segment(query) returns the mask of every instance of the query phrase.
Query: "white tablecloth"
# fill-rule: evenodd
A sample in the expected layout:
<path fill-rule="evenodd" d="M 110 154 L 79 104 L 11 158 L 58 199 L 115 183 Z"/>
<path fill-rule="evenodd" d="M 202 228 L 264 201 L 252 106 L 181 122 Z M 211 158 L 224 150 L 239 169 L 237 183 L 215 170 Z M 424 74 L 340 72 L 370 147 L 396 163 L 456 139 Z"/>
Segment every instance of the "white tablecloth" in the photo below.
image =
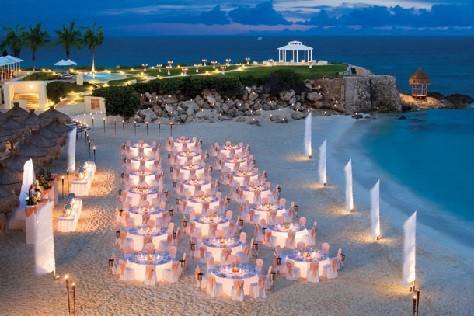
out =
<path fill-rule="evenodd" d="M 155 169 L 155 159 L 143 159 L 145 160 L 137 159 L 131 159 L 130 162 L 130 168 L 133 170 L 143 170 L 143 169 L 147 170 L 151 170 Z"/>
<path fill-rule="evenodd" d="M 138 171 L 133 171 L 126 175 L 128 178 L 128 180 L 132 186 L 138 186 L 140 183 L 140 177 L 143 177 L 144 182 L 148 184 L 150 186 L 159 186 L 161 189 L 163 186 L 163 180 L 161 175 L 159 172 L 155 172 L 145 171 L 146 172 Z M 157 177 L 160 180 L 156 181 Z"/>
<path fill-rule="evenodd" d="M 154 148 L 148 145 L 149 144 L 143 144 L 147 147 L 139 147 L 139 145 L 133 145 L 129 147 L 128 148 L 128 154 L 130 158 L 135 157 L 149 157 L 151 158 L 155 156 L 156 148 Z"/>
<path fill-rule="evenodd" d="M 187 180 L 191 178 L 191 177 L 195 177 L 199 179 L 203 178 L 205 173 L 205 169 L 204 166 L 200 166 L 194 165 L 192 166 L 181 166 L 179 169 L 179 175 L 183 180 Z M 194 175 L 191 174 L 194 173 Z"/>
<path fill-rule="evenodd" d="M 84 178 L 80 179 L 74 179 L 71 181 L 70 188 L 70 192 L 75 194 L 75 196 L 88 196 L 89 194 L 92 183 L 92 176 L 86 175 Z"/>
<path fill-rule="evenodd" d="M 266 223 L 270 223 L 270 217 L 271 211 L 275 211 L 276 209 L 277 214 L 275 215 L 279 216 L 283 216 L 289 212 L 284 208 L 280 208 L 274 205 L 271 206 L 273 207 L 263 206 L 261 205 L 256 208 L 253 209 L 255 213 L 254 220 L 255 223 L 260 223 L 260 220 L 264 219 Z"/>
<path fill-rule="evenodd" d="M 259 177 L 258 172 L 254 171 L 250 172 L 235 172 L 237 173 L 233 175 L 233 179 L 240 187 L 248 185 L 251 183 L 258 181 Z"/>
<path fill-rule="evenodd" d="M 209 205 L 207 209 L 210 210 L 216 210 L 220 207 L 220 203 L 219 199 L 215 196 L 209 196 L 211 197 L 206 197 L 203 201 L 201 197 L 189 197 L 187 200 L 187 209 L 189 212 L 194 211 L 194 213 L 198 215 L 203 213 L 204 208 L 205 210 L 205 205 L 207 204 Z"/>
<path fill-rule="evenodd" d="M 288 239 L 288 231 L 279 231 L 274 229 L 274 225 L 269 225 L 266 230 L 270 230 L 272 234 L 272 237 L 270 242 L 272 247 L 276 247 L 278 245 L 283 248 L 285 247 L 287 239 Z M 310 232 L 305 228 L 302 230 L 295 231 L 295 246 L 296 246 L 298 242 L 303 242 L 307 245 L 309 245 L 311 240 L 310 236 Z"/>
<path fill-rule="evenodd" d="M 127 198 L 130 202 L 131 206 L 138 206 L 140 202 L 142 196 L 146 196 L 146 200 L 151 204 L 153 203 L 153 200 L 158 198 L 159 194 L 158 195 L 158 190 L 151 190 L 147 193 L 140 193 L 133 188 L 129 188 L 131 189 L 125 190 Z"/>
<path fill-rule="evenodd" d="M 241 188 L 242 192 L 242 195 L 243 199 L 251 204 L 256 204 L 258 201 L 258 196 L 256 193 L 256 189 L 252 187 L 243 187 Z M 267 199 L 271 199 L 272 197 L 272 193 L 270 189 L 267 189 L 261 188 L 260 193 L 260 200 Z"/>
<path fill-rule="evenodd" d="M 235 280 L 244 280 L 243 290 L 245 295 L 250 296 L 250 287 L 252 283 L 258 283 L 258 276 L 255 271 L 249 272 L 246 276 L 237 278 L 226 277 L 221 275 L 218 271 L 218 269 L 212 269 L 208 272 L 215 277 L 216 283 L 220 283 L 222 286 L 222 290 L 225 296 L 232 297 L 232 289 Z"/>
<path fill-rule="evenodd" d="M 206 180 L 186 180 L 183 184 L 183 188 L 184 194 L 188 196 L 192 196 L 196 195 L 197 192 L 203 192 L 206 194 L 210 195 L 212 191 L 212 185 L 210 181 Z"/>
<path fill-rule="evenodd" d="M 126 212 L 128 213 L 128 217 L 132 219 L 135 226 L 140 226 L 144 224 L 143 222 L 143 218 L 144 216 L 148 216 L 150 220 L 154 220 L 155 222 L 164 215 L 162 214 L 168 211 L 163 209 L 153 208 L 149 209 L 148 212 L 143 212 L 140 208 L 134 207 L 129 209 Z"/>
<path fill-rule="evenodd" d="M 194 141 L 191 139 L 187 138 L 183 138 L 179 137 L 181 138 L 176 138 L 173 142 L 173 150 L 178 152 L 180 151 L 187 150 L 191 150 L 193 151 L 199 148 L 198 143 L 198 141 Z"/>
<path fill-rule="evenodd" d="M 132 250 L 138 252 L 143 250 L 144 244 L 144 240 L 146 235 L 145 233 L 141 233 L 137 227 L 130 228 L 126 227 L 125 229 L 127 233 L 127 239 L 132 241 Z M 151 235 L 152 237 L 152 242 L 155 248 L 159 250 L 161 241 L 167 241 L 167 231 L 165 227 L 159 231 Z"/>
<path fill-rule="evenodd" d="M 132 269 L 133 271 L 133 279 L 137 281 L 146 281 L 146 266 L 153 266 L 155 273 L 157 281 L 164 281 L 164 272 L 168 269 L 172 269 L 173 260 L 168 255 L 162 260 L 158 260 L 154 262 L 150 262 L 137 260 L 132 256 L 128 256 L 127 261 L 127 268 Z"/>
<path fill-rule="evenodd" d="M 251 166 L 252 162 L 247 158 L 239 158 L 241 157 L 237 158 L 225 159 L 224 162 L 223 167 L 228 169 L 232 171 L 236 171 L 237 170 L 241 167 L 247 167 Z"/>
<path fill-rule="evenodd" d="M 238 253 L 243 251 L 243 243 L 238 240 L 232 240 L 232 244 L 236 243 L 235 244 L 234 246 L 230 247 L 226 245 L 220 247 L 213 244 L 211 239 L 206 239 L 208 240 L 203 240 L 202 244 L 206 247 L 206 252 L 210 254 L 213 258 L 215 263 L 221 263 L 222 251 L 227 248 L 231 249 L 231 254 L 234 255 Z"/>
<path fill-rule="evenodd" d="M 181 166 L 183 165 L 190 164 L 198 164 L 200 163 L 202 159 L 201 154 L 195 152 L 189 151 L 185 152 L 179 152 L 176 156 L 176 163 Z"/>
<path fill-rule="evenodd" d="M 195 223 L 196 232 L 199 232 L 199 235 L 203 238 L 205 238 L 209 236 L 210 223 L 203 223 L 201 219 L 193 220 L 194 224 Z M 230 223 L 228 219 L 224 218 L 221 217 L 221 221 L 217 224 L 217 229 L 220 230 L 224 230 L 224 232 L 226 228 L 228 228 Z"/>
<path fill-rule="evenodd" d="M 233 145 L 227 146 L 229 145 L 225 145 L 219 150 L 219 154 L 224 157 L 227 158 L 231 158 L 237 156 L 242 156 L 244 152 L 244 147 L 239 145 Z"/>
<path fill-rule="evenodd" d="M 58 225 L 57 227 L 58 231 L 63 232 L 67 232 L 76 231 L 76 229 L 82 210 L 82 200 L 80 199 L 74 199 L 71 203 L 71 208 L 69 217 L 64 214 L 58 217 Z"/>

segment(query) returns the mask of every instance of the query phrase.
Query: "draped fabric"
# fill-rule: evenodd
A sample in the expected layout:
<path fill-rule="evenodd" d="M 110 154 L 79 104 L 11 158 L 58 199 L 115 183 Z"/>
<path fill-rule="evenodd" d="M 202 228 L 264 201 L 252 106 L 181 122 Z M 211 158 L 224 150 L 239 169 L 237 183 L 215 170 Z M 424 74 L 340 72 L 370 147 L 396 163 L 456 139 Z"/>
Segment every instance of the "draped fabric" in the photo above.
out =
<path fill-rule="evenodd" d="M 403 226 L 404 235 L 403 250 L 403 278 L 402 276 L 403 283 L 408 284 L 416 280 L 416 224 L 417 212 L 415 211 L 405 222 Z"/>
<path fill-rule="evenodd" d="M 346 184 L 346 192 L 345 196 L 346 200 L 346 210 L 347 212 L 351 212 L 354 208 L 353 188 L 352 173 L 352 164 L 350 159 L 347 164 L 346 164 L 344 168 Z"/>
<path fill-rule="evenodd" d="M 379 216 L 380 208 L 379 195 L 379 191 L 380 181 L 378 180 L 375 184 L 370 191 L 370 196 L 371 206 L 370 210 L 371 226 L 371 236 L 373 239 L 377 239 L 380 235 L 380 220 Z"/>
<path fill-rule="evenodd" d="M 72 173 L 75 172 L 75 166 L 76 146 L 76 135 L 77 129 L 75 126 L 68 134 L 67 156 L 68 158 L 68 172 Z"/>
<path fill-rule="evenodd" d="M 30 159 L 25 162 L 23 169 L 23 180 L 20 194 L 19 195 L 19 209 L 22 210 L 25 208 L 26 204 L 26 199 L 29 195 L 29 189 L 30 187 L 33 183 L 35 179 L 34 171 L 33 167 L 33 163 L 32 159 Z"/>
<path fill-rule="evenodd" d="M 319 151 L 319 159 L 318 163 L 319 179 L 320 183 L 325 184 L 327 183 L 326 168 L 326 141 L 325 139 L 321 145 L 320 144 Z"/>
<path fill-rule="evenodd" d="M 310 112 L 305 119 L 305 135 L 304 140 L 305 152 L 305 156 L 311 157 L 312 155 L 312 115 Z"/>

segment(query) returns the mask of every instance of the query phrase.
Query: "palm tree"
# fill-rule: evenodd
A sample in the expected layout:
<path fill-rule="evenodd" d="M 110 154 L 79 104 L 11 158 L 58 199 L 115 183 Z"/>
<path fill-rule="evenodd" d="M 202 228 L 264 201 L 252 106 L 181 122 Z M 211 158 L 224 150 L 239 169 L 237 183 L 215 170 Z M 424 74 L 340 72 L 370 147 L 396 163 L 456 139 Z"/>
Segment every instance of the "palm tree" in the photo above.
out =
<path fill-rule="evenodd" d="M 6 27 L 5 30 L 5 37 L 0 46 L 5 48 L 9 47 L 11 51 L 14 56 L 19 57 L 20 55 L 21 50 L 25 43 L 24 30 L 24 28 L 20 26 L 17 26 L 13 28 L 11 27 Z"/>
<path fill-rule="evenodd" d="M 85 30 L 83 35 L 83 39 L 84 43 L 89 49 L 91 51 L 92 57 L 92 69 L 91 69 L 94 74 L 95 70 L 95 60 L 96 48 L 102 44 L 104 40 L 104 35 L 103 28 L 99 27 L 95 24 Z"/>
<path fill-rule="evenodd" d="M 76 27 L 74 20 L 67 25 L 63 25 L 61 30 L 55 30 L 58 38 L 58 43 L 64 47 L 65 53 L 67 59 L 70 59 L 71 52 L 72 48 L 80 48 L 82 44 L 82 36 L 80 32 Z"/>
<path fill-rule="evenodd" d="M 25 41 L 28 45 L 31 50 L 32 54 L 33 67 L 33 71 L 35 71 L 36 65 L 36 55 L 37 51 L 49 41 L 49 37 L 47 31 L 43 30 L 40 23 L 39 25 L 39 23 L 34 26 L 30 26 L 28 31 L 25 34 Z"/>

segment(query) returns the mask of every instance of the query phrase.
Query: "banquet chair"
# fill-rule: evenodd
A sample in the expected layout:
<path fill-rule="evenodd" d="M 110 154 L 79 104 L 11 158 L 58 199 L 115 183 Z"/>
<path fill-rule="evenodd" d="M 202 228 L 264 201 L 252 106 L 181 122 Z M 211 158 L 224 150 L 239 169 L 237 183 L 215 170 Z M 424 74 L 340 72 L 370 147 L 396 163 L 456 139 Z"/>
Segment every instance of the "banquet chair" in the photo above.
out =
<path fill-rule="evenodd" d="M 296 280 L 297 272 L 293 261 L 289 260 L 287 260 L 285 266 L 286 264 L 286 278 L 289 280 Z"/>
<path fill-rule="evenodd" d="M 298 242 L 296 246 L 297 250 L 301 252 L 304 251 L 305 247 L 306 246 L 304 242 L 300 241 L 301 242 Z"/>
<path fill-rule="evenodd" d="M 278 201 L 278 206 L 281 208 L 285 208 L 286 204 L 286 199 L 284 198 L 280 198 Z"/>
<path fill-rule="evenodd" d="M 263 259 L 258 258 L 257 260 L 256 258 L 256 264 L 255 262 L 256 270 L 257 274 L 261 275 L 263 271 L 263 267 L 264 263 Z"/>
<path fill-rule="evenodd" d="M 337 262 L 337 269 L 338 271 L 343 269 L 344 264 L 345 256 L 342 252 L 342 250 L 343 249 L 339 248 L 336 256 Z"/>
<path fill-rule="evenodd" d="M 232 210 L 226 210 L 225 212 L 225 216 L 230 222 L 232 219 Z"/>
<path fill-rule="evenodd" d="M 249 289 L 249 296 L 252 298 L 256 299 L 260 297 L 259 283 L 258 282 L 254 282 L 250 284 Z"/>
<path fill-rule="evenodd" d="M 234 280 L 232 288 L 232 294 L 231 296 L 232 300 L 243 301 L 244 297 L 244 293 L 243 289 L 244 281 L 242 280 Z"/>
<path fill-rule="evenodd" d="M 330 251 L 330 244 L 326 242 L 324 242 L 321 247 L 321 251 L 324 255 L 328 256 Z"/>
<path fill-rule="evenodd" d="M 215 262 L 213 257 L 211 256 L 207 256 L 206 262 L 208 273 L 209 271 L 209 269 L 214 267 L 215 266 Z"/>
<path fill-rule="evenodd" d="M 215 232 L 215 237 L 218 238 L 224 238 L 226 234 L 224 230 L 220 229 L 217 229 Z"/>
<path fill-rule="evenodd" d="M 307 281 L 313 283 L 318 283 L 319 281 L 319 262 L 311 262 L 310 265 L 307 277 Z"/>
<path fill-rule="evenodd" d="M 337 260 L 336 258 L 332 258 L 330 261 L 330 264 L 325 266 L 326 278 L 329 279 L 333 279 L 337 277 L 338 276 L 337 265 Z"/>
<path fill-rule="evenodd" d="M 266 298 L 266 276 L 260 276 L 258 279 L 258 296 L 262 298 Z"/>
<path fill-rule="evenodd" d="M 288 236 L 285 243 L 285 247 L 287 248 L 291 248 L 291 249 L 295 248 L 295 232 L 291 230 L 289 231 L 288 232 Z"/>
<path fill-rule="evenodd" d="M 169 246 L 168 251 L 172 259 L 175 259 L 177 254 L 177 250 L 176 246 Z"/>
<path fill-rule="evenodd" d="M 222 284 L 221 284 L 217 282 L 216 281 L 215 277 L 211 275 L 208 275 L 207 278 L 206 292 L 213 298 L 222 296 Z"/>
<path fill-rule="evenodd" d="M 271 246 L 272 245 L 271 240 L 272 236 L 272 232 L 270 230 L 266 230 L 264 236 L 264 243 L 268 245 L 269 246 Z"/>
<path fill-rule="evenodd" d="M 156 283 L 156 274 L 154 268 L 155 267 L 151 265 L 147 265 L 146 267 L 145 274 L 145 285 L 150 286 L 154 286 Z"/>
<path fill-rule="evenodd" d="M 305 225 L 306 227 L 306 218 L 304 217 L 300 217 L 298 221 L 299 224 L 304 227 Z"/>
<path fill-rule="evenodd" d="M 266 276 L 265 284 L 266 286 L 266 290 L 272 290 L 273 288 L 273 281 L 274 283 L 273 276 L 273 268 L 271 265 L 268 269 Z"/>
<path fill-rule="evenodd" d="M 239 236 L 239 240 L 244 244 L 246 244 L 247 240 L 247 236 L 246 232 L 241 232 Z"/>
<path fill-rule="evenodd" d="M 144 252 L 147 254 L 154 254 L 155 252 L 155 248 L 153 244 L 153 243 L 150 242 L 146 244 L 145 245 L 143 249 L 143 253 Z"/>
<path fill-rule="evenodd" d="M 277 215 L 276 218 L 276 223 L 281 225 L 282 224 L 285 222 L 285 217 L 282 215 Z"/>

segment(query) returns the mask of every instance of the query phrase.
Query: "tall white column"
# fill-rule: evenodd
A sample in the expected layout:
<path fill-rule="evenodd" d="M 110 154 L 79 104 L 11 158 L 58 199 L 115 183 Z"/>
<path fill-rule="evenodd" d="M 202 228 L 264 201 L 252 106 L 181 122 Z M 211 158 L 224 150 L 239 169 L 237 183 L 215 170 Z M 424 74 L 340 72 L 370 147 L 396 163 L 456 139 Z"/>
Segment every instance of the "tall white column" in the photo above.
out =
<path fill-rule="evenodd" d="M 416 224 L 417 212 L 415 211 L 405 222 L 403 225 L 404 236 L 403 247 L 403 252 L 404 256 L 403 263 L 403 275 L 402 279 L 405 284 L 409 284 L 415 281 L 416 277 Z"/>
<path fill-rule="evenodd" d="M 379 215 L 380 211 L 380 203 L 379 194 L 380 190 L 379 185 L 380 187 L 380 182 L 378 179 L 377 181 L 370 191 L 370 202 L 371 200 L 370 207 L 371 229 L 371 235 L 372 239 L 377 240 L 380 236 L 380 219 Z"/>
<path fill-rule="evenodd" d="M 300 51 L 296 50 L 296 61 L 298 64 L 299 60 L 299 52 Z"/>
<path fill-rule="evenodd" d="M 345 196 L 346 202 L 346 209 L 347 213 L 351 213 L 354 209 L 353 185 L 352 180 L 352 168 L 351 159 L 349 159 L 349 160 L 344 168 L 345 173 L 346 187 L 346 192 Z"/>

